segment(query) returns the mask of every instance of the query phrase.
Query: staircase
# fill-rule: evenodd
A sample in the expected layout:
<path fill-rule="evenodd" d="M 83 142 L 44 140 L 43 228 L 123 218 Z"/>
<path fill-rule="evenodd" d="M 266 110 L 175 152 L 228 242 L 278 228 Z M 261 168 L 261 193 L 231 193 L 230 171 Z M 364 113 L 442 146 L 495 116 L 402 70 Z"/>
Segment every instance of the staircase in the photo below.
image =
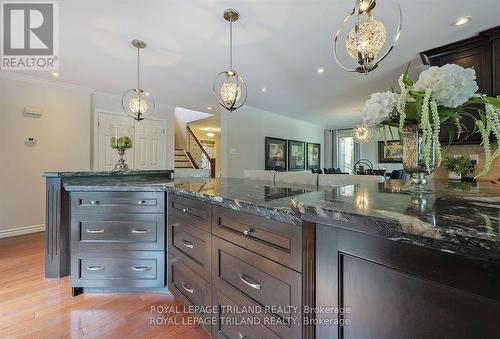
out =
<path fill-rule="evenodd" d="M 176 148 L 175 151 L 175 158 L 174 162 L 175 168 L 197 168 L 192 162 L 184 149 L 180 149 Z"/>

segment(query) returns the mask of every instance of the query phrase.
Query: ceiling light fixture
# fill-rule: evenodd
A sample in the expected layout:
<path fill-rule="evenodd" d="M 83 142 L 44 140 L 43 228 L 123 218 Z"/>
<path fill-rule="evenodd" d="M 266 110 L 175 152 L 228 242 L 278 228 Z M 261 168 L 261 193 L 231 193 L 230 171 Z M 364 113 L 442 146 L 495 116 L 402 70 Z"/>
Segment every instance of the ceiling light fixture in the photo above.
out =
<path fill-rule="evenodd" d="M 207 110 L 211 110 L 212 108 L 213 107 L 209 106 L 208 105 Z"/>
<path fill-rule="evenodd" d="M 265 87 L 264 87 L 260 90 L 263 92 L 265 92 L 269 90 Z"/>
<path fill-rule="evenodd" d="M 59 77 L 60 75 L 61 74 L 57 72 L 53 72 L 51 73 L 53 77 Z"/>
<path fill-rule="evenodd" d="M 144 116 L 148 111 L 150 115 L 154 112 L 156 103 L 153 98 L 149 92 L 145 92 L 140 86 L 140 50 L 146 48 L 146 43 L 140 40 L 132 40 L 132 46 L 137 48 L 137 88 L 127 90 L 122 97 L 122 105 L 124 112 L 135 120 L 140 121 L 144 119 Z"/>
<path fill-rule="evenodd" d="M 214 137 L 215 135 L 214 131 L 213 133 L 211 128 L 210 130 L 209 128 L 209 130 L 205 135 L 208 137 Z"/>
<path fill-rule="evenodd" d="M 244 79 L 237 71 L 233 69 L 232 52 L 232 23 L 237 21 L 239 17 L 239 13 L 233 9 L 226 9 L 223 15 L 224 19 L 230 23 L 230 65 L 229 70 L 219 73 L 216 77 L 213 84 L 213 92 L 217 99 L 220 105 L 229 111 L 233 111 L 243 106 L 247 99 L 247 87 Z"/>
<path fill-rule="evenodd" d="M 357 143 L 364 143 L 368 141 L 371 138 L 372 134 L 372 129 L 366 126 L 359 124 L 361 125 L 358 125 L 354 128 L 352 133 L 354 141 Z"/>
<path fill-rule="evenodd" d="M 460 26 L 465 24 L 471 21 L 472 17 L 470 16 L 464 16 L 466 17 L 462 17 L 458 18 L 455 22 L 453 22 L 452 26 Z"/>
<path fill-rule="evenodd" d="M 375 69 L 381 61 L 385 59 L 392 50 L 398 41 L 402 25 L 402 12 L 397 0 L 392 0 L 399 14 L 399 18 L 395 36 L 391 45 L 385 52 L 381 54 L 386 41 L 386 29 L 382 22 L 375 20 L 372 12 L 376 5 L 376 0 L 355 0 L 354 8 L 346 15 L 335 36 L 333 47 L 334 58 L 341 68 L 350 72 L 356 72 L 366 74 Z M 346 23 L 352 18 L 354 18 L 354 26 L 348 33 L 346 37 L 345 45 L 348 55 L 355 60 L 356 60 L 359 66 L 355 68 L 345 66 L 339 59 L 337 49 L 340 34 Z"/>
<path fill-rule="evenodd" d="M 323 68 L 319 68 L 315 71 L 319 74 L 323 74 L 325 71 L 325 69 Z"/>

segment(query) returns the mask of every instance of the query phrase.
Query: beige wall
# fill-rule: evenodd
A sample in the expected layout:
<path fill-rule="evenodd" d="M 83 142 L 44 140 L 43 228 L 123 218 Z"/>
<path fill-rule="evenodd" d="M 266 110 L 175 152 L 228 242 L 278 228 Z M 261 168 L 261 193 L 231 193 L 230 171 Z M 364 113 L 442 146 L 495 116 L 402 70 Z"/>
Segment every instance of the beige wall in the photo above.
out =
<path fill-rule="evenodd" d="M 44 180 L 41 176 L 41 171 L 61 171 L 88 170 L 90 166 L 90 91 L 75 87 L 63 87 L 43 81 L 32 80 L 13 80 L 0 77 L 0 100 L 1 104 L 0 131 L 0 237 L 11 229 L 42 225 L 45 221 L 45 187 Z M 23 115 L 24 106 L 37 106 L 43 108 L 43 116 L 39 118 L 29 118 Z M 35 146 L 24 145 L 25 137 L 35 137 L 39 140 Z"/>
<path fill-rule="evenodd" d="M 264 169 L 265 165 L 265 137 L 268 136 L 286 139 L 290 139 L 321 144 L 321 167 L 323 167 L 324 151 L 324 127 L 295 119 L 290 118 L 248 106 L 245 106 L 231 113 L 223 112 L 221 116 L 221 143 L 222 177 L 242 177 L 244 169 Z"/>
<path fill-rule="evenodd" d="M 483 149 L 481 145 L 454 145 L 450 146 L 443 146 L 443 159 L 447 157 L 452 157 L 455 155 L 463 155 L 467 156 L 475 154 L 479 155 L 479 163 L 476 167 L 476 175 L 480 173 L 484 167 L 484 153 Z M 500 158 L 497 158 L 493 163 L 491 167 L 489 172 L 485 175 L 478 178 L 478 180 L 483 181 L 496 180 L 500 179 Z M 441 167 L 436 168 L 435 175 L 436 178 L 448 178 L 448 171 L 444 167 L 444 165 L 439 166 Z M 492 145 L 492 150 L 495 150 L 498 144 L 496 143 Z"/>

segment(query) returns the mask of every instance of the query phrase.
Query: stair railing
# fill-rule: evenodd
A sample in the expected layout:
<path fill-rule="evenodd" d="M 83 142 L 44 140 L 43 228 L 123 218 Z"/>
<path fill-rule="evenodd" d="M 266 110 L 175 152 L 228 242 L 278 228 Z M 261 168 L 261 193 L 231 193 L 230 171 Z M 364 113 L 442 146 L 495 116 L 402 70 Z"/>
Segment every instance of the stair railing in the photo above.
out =
<path fill-rule="evenodd" d="M 198 169 L 209 169 L 211 177 L 215 177 L 215 158 L 211 158 L 193 132 L 188 125 L 186 126 L 187 132 L 187 143 L 186 152 L 188 156 Z"/>

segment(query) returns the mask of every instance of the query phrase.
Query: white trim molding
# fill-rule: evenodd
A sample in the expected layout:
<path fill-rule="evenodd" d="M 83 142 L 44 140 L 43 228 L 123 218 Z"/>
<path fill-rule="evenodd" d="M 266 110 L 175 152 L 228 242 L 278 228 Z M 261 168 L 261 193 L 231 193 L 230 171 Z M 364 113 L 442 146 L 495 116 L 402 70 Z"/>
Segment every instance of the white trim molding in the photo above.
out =
<path fill-rule="evenodd" d="M 74 90 L 84 92 L 89 94 L 94 92 L 95 89 L 88 87 L 82 86 L 54 80 L 42 78 L 22 73 L 14 72 L 0 71 L 0 79 L 4 79 L 20 81 L 32 84 L 40 85 L 44 85 L 62 88 Z"/>
<path fill-rule="evenodd" d="M 10 237 L 27 234 L 45 231 L 46 228 L 44 223 L 39 225 L 36 225 L 20 227 L 11 229 L 1 230 L 0 231 L 0 238 L 5 238 Z"/>

